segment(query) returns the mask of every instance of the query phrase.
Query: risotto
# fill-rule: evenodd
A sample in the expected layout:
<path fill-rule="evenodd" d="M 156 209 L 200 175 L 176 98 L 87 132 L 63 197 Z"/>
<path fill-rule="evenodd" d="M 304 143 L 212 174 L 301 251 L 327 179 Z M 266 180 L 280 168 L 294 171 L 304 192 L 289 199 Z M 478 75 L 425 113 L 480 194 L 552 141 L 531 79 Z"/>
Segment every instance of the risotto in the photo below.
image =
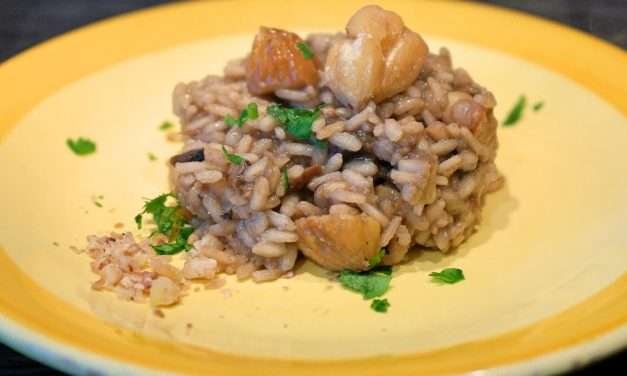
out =
<path fill-rule="evenodd" d="M 139 240 L 130 233 L 88 237 L 87 250 L 92 259 L 92 270 L 100 276 L 93 288 L 114 291 L 122 298 L 139 301 L 149 298 L 154 307 L 176 303 L 195 279 L 218 285 L 220 273 L 234 274 L 239 278 L 263 282 L 291 276 L 298 257 L 304 257 L 331 271 L 365 271 L 377 264 L 388 265 L 401 264 L 410 250 L 428 248 L 446 252 L 458 246 L 474 232 L 480 220 L 485 195 L 499 188 L 503 181 L 494 164 L 497 144 L 494 95 L 478 84 L 461 68 L 454 68 L 448 49 L 431 52 L 418 34 L 408 29 L 397 14 L 370 5 L 357 11 L 348 22 L 345 33 L 309 35 L 305 40 L 288 31 L 261 27 L 247 56 L 227 63 L 222 76 L 210 75 L 197 81 L 177 84 L 173 92 L 173 109 L 182 126 L 183 149 L 170 159 L 170 177 L 173 194 L 159 197 L 160 210 L 154 202 L 146 204 L 145 212 L 152 214 L 159 229 L 176 230 L 174 238 L 157 231 L 149 239 Z M 175 219 L 162 220 L 166 213 L 178 213 Z M 182 260 L 174 260 L 172 255 L 181 251 Z"/>

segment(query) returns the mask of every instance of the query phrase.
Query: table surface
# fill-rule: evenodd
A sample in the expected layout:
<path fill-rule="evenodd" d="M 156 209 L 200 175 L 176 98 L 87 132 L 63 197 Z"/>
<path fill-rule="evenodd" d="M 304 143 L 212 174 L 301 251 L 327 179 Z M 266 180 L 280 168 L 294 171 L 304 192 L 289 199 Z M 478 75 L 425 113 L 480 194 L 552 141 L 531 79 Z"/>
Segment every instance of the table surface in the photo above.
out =
<path fill-rule="evenodd" d="M 0 15 L 0 63 L 25 49 L 59 34 L 95 21 L 121 13 L 168 2 L 164 0 L 118 0 L 114 1 L 68 0 L 59 1 L 43 0 L 0 0 L 2 11 Z M 627 0 L 532 0 L 528 1 L 506 0 L 485 0 L 479 2 L 490 3 L 516 9 L 564 23 L 597 36 L 627 50 Z M 0 375 L 54 375 L 59 373 L 0 344 Z M 611 374 L 613 370 L 622 368 L 627 365 L 627 349 L 621 352 L 573 373 L 573 375 L 592 374 Z"/>

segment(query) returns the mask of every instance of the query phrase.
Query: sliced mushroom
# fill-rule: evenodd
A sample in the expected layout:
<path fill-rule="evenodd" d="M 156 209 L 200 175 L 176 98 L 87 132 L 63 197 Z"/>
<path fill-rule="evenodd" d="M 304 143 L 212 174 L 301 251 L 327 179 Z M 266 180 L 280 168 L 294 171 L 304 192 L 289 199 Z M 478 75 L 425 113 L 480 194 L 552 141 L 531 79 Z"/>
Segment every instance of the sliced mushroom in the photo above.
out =
<path fill-rule="evenodd" d="M 371 217 L 364 215 L 337 214 L 333 215 L 312 216 L 303 218 L 296 221 L 297 231 L 299 235 L 299 247 L 305 256 L 327 269 L 337 271 L 346 269 L 358 271 L 367 270 L 369 266 L 369 260 L 378 253 L 381 230 L 379 223 Z"/>
<path fill-rule="evenodd" d="M 200 148 L 201 149 L 194 149 L 174 156 L 170 158 L 170 165 L 174 165 L 177 163 L 183 163 L 196 161 L 201 162 L 205 160 L 204 149 Z"/>

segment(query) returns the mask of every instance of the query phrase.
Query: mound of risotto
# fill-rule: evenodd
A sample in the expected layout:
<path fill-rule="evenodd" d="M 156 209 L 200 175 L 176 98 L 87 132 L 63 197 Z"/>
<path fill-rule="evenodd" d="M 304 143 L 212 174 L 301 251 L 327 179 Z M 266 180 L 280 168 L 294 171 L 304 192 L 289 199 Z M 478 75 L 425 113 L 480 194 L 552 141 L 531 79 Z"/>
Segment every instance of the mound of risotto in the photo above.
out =
<path fill-rule="evenodd" d="M 448 50 L 431 53 L 420 35 L 406 27 L 398 14 L 368 5 L 352 15 L 343 34 L 311 34 L 304 40 L 289 31 L 262 27 L 257 34 L 247 57 L 227 63 L 223 76 L 210 75 L 198 81 L 177 84 L 173 92 L 173 108 L 182 125 L 183 150 L 169 160 L 172 192 L 148 201 L 136 220 L 139 226 L 156 226 L 151 237 L 138 241 L 130 233 L 88 237 L 87 252 L 92 258 L 92 268 L 101 278 L 92 285 L 97 289 L 113 291 L 126 300 L 149 301 L 155 306 L 175 304 L 196 279 L 216 284 L 220 273 L 236 274 L 238 278 L 262 282 L 290 276 L 300 255 L 331 271 L 365 271 L 376 265 L 400 264 L 411 249 L 428 248 L 446 252 L 456 247 L 472 234 L 479 222 L 485 195 L 499 188 L 503 181 L 494 164 L 497 145 L 494 95 L 475 82 L 463 68 L 453 68 Z"/>

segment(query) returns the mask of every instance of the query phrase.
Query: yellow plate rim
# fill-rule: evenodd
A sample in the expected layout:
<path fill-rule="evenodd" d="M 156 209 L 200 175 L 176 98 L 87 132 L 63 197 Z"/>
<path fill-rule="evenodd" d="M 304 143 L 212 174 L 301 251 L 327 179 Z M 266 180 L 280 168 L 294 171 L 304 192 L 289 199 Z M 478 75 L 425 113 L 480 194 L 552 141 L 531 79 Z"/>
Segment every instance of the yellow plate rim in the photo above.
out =
<path fill-rule="evenodd" d="M 541 65 L 568 77 L 604 98 L 622 113 L 627 115 L 627 77 L 620 74 L 627 65 L 627 54 L 622 50 L 594 37 L 556 23 L 520 13 L 491 6 L 463 3 L 434 3 L 430 7 L 454 10 L 467 16 L 477 16 L 470 24 L 481 24 L 481 19 L 489 19 L 499 26 L 517 24 L 517 28 L 506 29 L 499 35 L 488 36 L 478 28 L 447 30 L 445 25 L 426 25 L 425 33 L 466 41 L 509 53 Z M 106 369 L 107 373 L 154 372 L 156 368 L 140 363 L 130 364 L 121 359 L 73 346 L 69 338 L 51 338 L 50 333 L 44 334 L 33 331 L 25 320 L 2 304 L 0 298 L 0 339 L 9 345 L 43 362 L 60 369 L 82 373 Z M 0 87 L 14 87 L 26 73 L 43 60 L 54 66 L 62 66 L 64 60 L 62 52 L 74 50 L 113 30 L 119 33 L 134 31 L 137 23 L 153 23 L 157 20 L 166 19 L 174 12 L 180 20 L 185 10 L 208 5 L 184 3 L 164 5 L 125 14 L 91 24 L 62 35 L 27 50 L 0 65 Z M 35 89 L 27 95 L 19 91 L 16 101 L 0 103 L 0 140 L 22 116 L 41 100 L 64 85 L 107 66 L 135 56 L 211 35 L 198 27 L 187 33 L 173 30 L 167 38 L 153 39 L 143 45 L 134 45 L 128 40 L 121 43 L 124 47 L 118 49 L 110 42 L 97 52 L 87 56 L 76 64 L 72 72 L 66 70 L 43 81 L 26 80 L 27 87 Z M 527 373 L 535 369 L 558 371 L 571 368 L 584 354 L 588 359 L 605 355 L 627 345 L 627 309 L 622 314 L 606 313 L 601 324 L 587 326 L 586 334 L 558 344 L 552 344 L 539 352 L 484 364 L 477 362 L 479 368 Z M 570 320 L 573 312 L 582 307 L 600 307 L 610 301 L 627 308 L 627 274 L 623 274 L 615 283 L 593 296 L 550 319 L 499 337 L 502 344 L 529 331 Z M 389 359 L 379 357 L 360 361 L 332 362 L 290 362 L 275 360 L 263 364 L 279 366 L 277 375 L 300 370 L 303 364 L 320 365 L 323 370 L 337 369 L 349 374 L 361 373 L 365 364 L 389 369 L 389 374 L 403 374 L 425 356 L 419 354 L 415 356 L 401 357 L 405 362 L 399 367 L 392 366 Z M 574 47 L 589 52 L 594 51 L 594 57 L 585 55 L 573 62 L 569 61 L 565 53 Z M 232 372 L 239 374 L 254 374 L 255 368 L 243 365 Z M 436 351 L 428 353 L 432 359 L 444 361 L 447 351 Z M 235 4 L 228 1 L 215 1 L 210 6 L 226 8 Z M 540 29 L 547 36 L 539 41 L 524 33 L 532 33 L 534 38 Z M 471 344 L 480 348 L 495 340 L 491 338 Z M 0 248 L 0 259 L 8 260 Z M 519 43 L 511 44 L 511 37 L 516 37 Z M 141 30 L 144 36 L 151 30 Z M 593 65 L 600 69 L 590 70 Z M 523 40 L 536 43 L 521 43 Z"/>

